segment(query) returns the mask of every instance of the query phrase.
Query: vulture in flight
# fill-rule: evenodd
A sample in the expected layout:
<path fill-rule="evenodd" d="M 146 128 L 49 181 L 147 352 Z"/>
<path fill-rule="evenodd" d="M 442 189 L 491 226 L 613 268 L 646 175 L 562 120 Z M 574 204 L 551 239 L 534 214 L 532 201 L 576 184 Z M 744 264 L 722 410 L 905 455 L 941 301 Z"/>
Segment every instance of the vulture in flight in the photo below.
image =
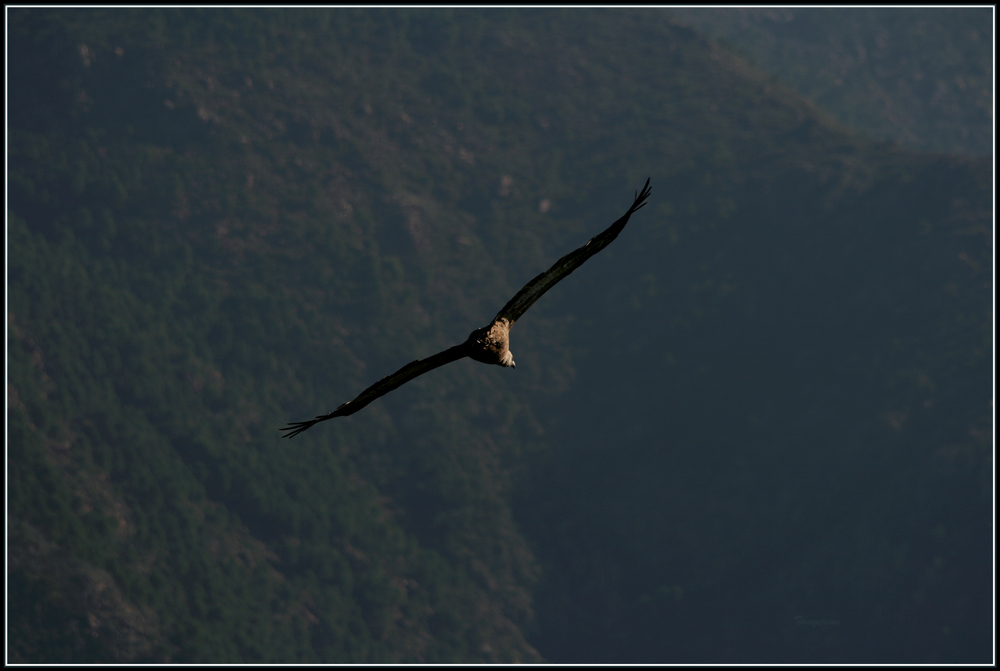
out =
<path fill-rule="evenodd" d="M 636 194 L 633 203 L 626 213 L 607 229 L 590 240 L 585 245 L 561 258 L 548 270 L 537 276 L 526 285 L 499 311 L 490 324 L 471 333 L 466 341 L 425 359 L 413 361 L 394 373 L 377 381 L 354 399 L 341 405 L 331 412 L 306 421 L 290 423 L 280 431 L 288 431 L 285 437 L 291 438 L 319 422 L 355 413 L 373 401 L 426 372 L 465 357 L 484 363 L 514 368 L 515 364 L 509 345 L 509 331 L 514 324 L 532 304 L 554 285 L 612 242 L 624 228 L 632 214 L 645 205 L 650 192 L 648 179 L 642 191 Z"/>

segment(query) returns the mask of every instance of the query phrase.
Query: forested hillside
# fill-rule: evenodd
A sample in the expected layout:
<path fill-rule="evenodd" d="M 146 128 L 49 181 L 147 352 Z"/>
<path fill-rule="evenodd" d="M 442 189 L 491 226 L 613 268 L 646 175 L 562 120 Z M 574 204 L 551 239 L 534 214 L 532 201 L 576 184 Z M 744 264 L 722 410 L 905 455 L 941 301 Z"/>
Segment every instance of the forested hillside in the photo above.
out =
<path fill-rule="evenodd" d="M 8 662 L 983 662 L 991 652 L 992 178 L 988 161 L 918 155 L 851 135 L 815 106 L 655 10 L 8 10 Z M 648 176 L 653 195 L 615 243 L 536 303 L 511 332 L 516 371 L 463 360 L 423 376 L 355 414 L 282 441 L 279 426 L 331 410 L 385 374 L 459 342 L 489 319 L 529 279 L 619 217 Z"/>
<path fill-rule="evenodd" d="M 671 8 L 670 13 L 681 21 L 722 41 L 749 59 L 762 70 L 787 83 L 861 134 L 895 142 L 920 151 L 953 152 L 983 157 L 993 154 L 994 6 L 978 6 L 815 7 Z"/>

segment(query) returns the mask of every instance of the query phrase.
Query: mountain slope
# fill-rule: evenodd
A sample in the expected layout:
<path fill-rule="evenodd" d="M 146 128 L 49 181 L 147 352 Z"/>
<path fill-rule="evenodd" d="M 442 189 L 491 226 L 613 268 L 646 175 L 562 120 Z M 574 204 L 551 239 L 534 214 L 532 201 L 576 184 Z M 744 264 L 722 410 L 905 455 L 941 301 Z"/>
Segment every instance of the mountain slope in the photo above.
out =
<path fill-rule="evenodd" d="M 869 539 L 907 519 L 907 531 L 873 554 L 833 532 L 804 538 L 795 566 L 771 573 L 779 631 L 745 631 L 724 653 L 734 660 L 760 657 L 753 638 L 793 658 L 865 659 L 873 644 L 850 632 L 818 652 L 796 636 L 792 606 L 818 576 L 843 570 L 823 563 L 829 543 L 845 543 L 841 560 L 869 586 L 896 560 L 901 582 L 874 593 L 881 611 L 894 618 L 937 557 L 957 572 L 928 578 L 929 607 L 890 641 L 890 654 L 921 635 L 918 658 L 979 659 L 982 604 L 966 588 L 984 577 L 976 534 L 989 519 L 977 486 L 988 458 L 989 176 L 987 163 L 914 156 L 850 136 L 818 110 L 659 12 L 299 10 L 11 10 L 10 18 L 8 511 L 11 661 L 332 662 L 447 662 L 707 659 L 705 614 L 687 603 L 720 604 L 744 567 L 769 565 L 763 545 L 795 528 L 842 529 L 856 509 L 784 519 L 780 502 L 826 482 L 825 497 L 840 495 L 816 470 L 857 458 L 849 449 L 793 460 L 820 436 L 868 455 L 872 444 L 891 446 L 855 469 L 867 479 L 909 446 L 879 523 L 852 532 Z M 538 302 L 512 333 L 517 372 L 461 361 L 414 381 L 357 414 L 281 442 L 278 426 L 332 409 L 387 372 L 458 342 L 484 322 L 526 281 L 620 216 L 648 175 L 654 196 L 613 245 Z M 707 474 L 755 429 L 765 457 L 718 472 L 741 484 L 722 497 L 711 474 L 671 482 L 672 501 L 662 498 L 664 472 Z M 906 496 L 923 477 L 944 493 L 973 492 L 957 509 Z M 952 545 L 897 556 L 943 524 Z M 677 620 L 693 622 L 684 643 L 655 633 Z M 668 506 L 679 511 L 669 535 L 649 514 Z M 706 424 L 750 397 L 738 424 Z M 756 543 L 731 535 L 748 518 L 762 531 Z M 754 499 L 752 483 L 765 482 L 778 501 Z M 704 461 L 676 459 L 684 447 L 700 446 Z M 949 626 L 954 643 L 922 635 Z M 747 392 L 762 375 L 773 383 Z"/>

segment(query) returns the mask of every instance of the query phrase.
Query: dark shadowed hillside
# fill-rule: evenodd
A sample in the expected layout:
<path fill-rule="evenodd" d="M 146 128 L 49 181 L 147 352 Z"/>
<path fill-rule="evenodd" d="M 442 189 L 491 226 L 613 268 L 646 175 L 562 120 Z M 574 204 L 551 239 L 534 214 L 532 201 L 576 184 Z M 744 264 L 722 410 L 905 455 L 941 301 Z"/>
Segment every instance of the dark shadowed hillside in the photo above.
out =
<path fill-rule="evenodd" d="M 992 627 L 992 175 L 988 161 L 914 154 L 852 135 L 821 110 L 658 10 L 8 10 L 8 662 L 176 662 L 989 662 Z M 615 242 L 534 305 L 511 333 L 516 371 L 463 360 L 423 376 L 354 414 L 282 441 L 279 426 L 333 409 L 384 375 L 460 341 L 488 320 L 525 282 L 619 217 L 648 176 L 653 195 Z"/>

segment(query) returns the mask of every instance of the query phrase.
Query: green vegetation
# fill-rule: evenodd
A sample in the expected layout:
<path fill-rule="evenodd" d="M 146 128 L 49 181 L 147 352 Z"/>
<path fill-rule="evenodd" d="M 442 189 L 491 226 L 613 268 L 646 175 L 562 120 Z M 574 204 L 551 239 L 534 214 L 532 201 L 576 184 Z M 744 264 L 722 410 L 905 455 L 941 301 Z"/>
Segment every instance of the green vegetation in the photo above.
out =
<path fill-rule="evenodd" d="M 798 90 L 843 123 L 868 136 L 897 142 L 920 151 L 963 153 L 980 157 L 993 154 L 993 37 L 994 9 L 988 6 L 964 7 L 798 8 L 680 8 L 670 10 L 679 20 L 730 45 L 761 69 Z"/>
<path fill-rule="evenodd" d="M 989 577 L 991 178 L 988 162 L 914 155 L 859 139 L 788 90 L 658 11 L 9 9 L 8 183 L 8 637 L 10 662 L 428 662 L 757 660 L 767 648 L 786 661 L 916 661 L 982 661 L 990 648 Z M 536 305 L 514 333 L 517 373 L 461 361 L 414 381 L 358 413 L 282 442 L 278 426 L 329 410 L 405 363 L 452 345 L 480 326 L 528 279 L 619 216 L 648 175 L 654 196 L 617 242 Z M 832 613 L 852 623 L 818 641 L 795 627 L 795 615 L 818 619 Z M 719 610 L 738 631 L 720 652 L 699 647 Z M 866 638 L 883 620 L 894 626 L 879 646 Z"/>

